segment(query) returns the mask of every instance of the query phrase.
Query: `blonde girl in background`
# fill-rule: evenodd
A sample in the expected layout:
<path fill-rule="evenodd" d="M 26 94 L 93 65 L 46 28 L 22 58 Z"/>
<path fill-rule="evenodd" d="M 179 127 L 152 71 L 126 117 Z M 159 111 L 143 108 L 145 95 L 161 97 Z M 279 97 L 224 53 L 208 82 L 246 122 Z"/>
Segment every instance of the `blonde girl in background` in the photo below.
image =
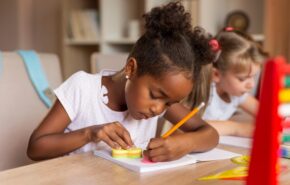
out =
<path fill-rule="evenodd" d="M 228 27 L 216 34 L 216 42 L 212 43 L 219 56 L 213 64 L 211 73 L 212 81 L 210 86 L 209 99 L 207 106 L 202 117 L 205 120 L 217 130 L 220 135 L 230 135 L 246 137 L 251 137 L 255 126 L 253 122 L 234 121 L 229 119 L 238 111 L 236 110 L 241 109 L 254 118 L 255 118 L 259 104 L 257 99 L 249 93 L 257 85 L 256 80 L 263 63 L 267 57 L 267 53 L 262 50 L 260 45 L 252 39 L 249 35 L 229 27 Z"/>

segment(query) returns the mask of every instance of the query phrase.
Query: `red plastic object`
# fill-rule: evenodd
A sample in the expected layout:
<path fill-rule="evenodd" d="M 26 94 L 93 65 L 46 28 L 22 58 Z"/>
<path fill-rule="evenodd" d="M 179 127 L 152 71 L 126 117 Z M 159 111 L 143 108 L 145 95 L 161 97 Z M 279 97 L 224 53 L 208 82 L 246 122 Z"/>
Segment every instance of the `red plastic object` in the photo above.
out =
<path fill-rule="evenodd" d="M 283 128 L 290 128 L 290 117 L 288 118 L 287 118 L 282 122 Z"/>
<path fill-rule="evenodd" d="M 279 149 L 280 141 L 278 141 L 278 136 L 282 129 L 281 123 L 282 119 L 278 114 L 278 107 L 280 103 L 278 99 L 278 94 L 280 89 L 283 88 L 281 83 L 281 79 L 286 73 L 290 73 L 290 65 L 286 66 L 286 61 L 281 57 L 280 57 L 267 61 L 262 79 L 260 98 L 260 104 L 258 112 L 256 119 L 256 128 L 254 134 L 248 178 L 247 179 L 247 185 L 277 185 L 278 183 L 277 177 L 278 153 Z"/>

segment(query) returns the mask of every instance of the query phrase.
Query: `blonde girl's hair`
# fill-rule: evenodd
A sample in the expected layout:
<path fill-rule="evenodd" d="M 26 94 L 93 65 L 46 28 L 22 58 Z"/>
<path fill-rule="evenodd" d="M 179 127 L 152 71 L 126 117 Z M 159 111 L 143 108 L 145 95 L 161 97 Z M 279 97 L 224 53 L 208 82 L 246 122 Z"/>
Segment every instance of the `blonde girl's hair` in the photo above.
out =
<path fill-rule="evenodd" d="M 196 80 L 192 91 L 189 95 L 184 102 L 185 105 L 191 109 L 198 106 L 202 102 L 206 103 L 205 104 L 205 106 L 197 113 L 201 116 L 204 112 L 206 107 L 207 107 L 210 94 L 211 79 L 212 69 L 212 65 L 211 63 L 207 65 L 206 65 L 201 68 L 199 73 L 200 75 Z"/>
<path fill-rule="evenodd" d="M 219 56 L 216 61 L 211 64 L 204 66 L 200 69 L 200 76 L 196 79 L 193 90 L 184 102 L 188 107 L 192 108 L 198 106 L 201 102 L 205 102 L 206 106 L 198 113 L 201 115 L 203 114 L 208 104 L 210 93 L 210 88 L 212 76 L 212 69 L 213 67 L 220 70 L 221 72 L 225 72 L 230 69 L 234 70 L 234 72 L 239 72 L 243 71 L 248 70 L 252 63 L 259 65 L 261 65 L 265 59 L 269 57 L 267 52 L 264 51 L 259 43 L 255 42 L 251 36 L 243 32 L 235 30 L 227 31 L 224 29 L 218 33 L 215 38 L 216 38 L 219 44 L 220 49 Z"/>
<path fill-rule="evenodd" d="M 215 36 L 219 44 L 221 49 L 221 53 L 217 61 L 213 63 L 213 67 L 221 71 L 221 72 L 225 72 L 229 70 L 233 70 L 235 72 L 241 72 L 249 70 L 249 67 L 253 64 L 261 65 L 265 60 L 268 56 L 268 53 L 264 51 L 259 43 L 255 41 L 251 36 L 243 32 L 236 30 L 232 29 L 227 31 L 226 27 Z"/>

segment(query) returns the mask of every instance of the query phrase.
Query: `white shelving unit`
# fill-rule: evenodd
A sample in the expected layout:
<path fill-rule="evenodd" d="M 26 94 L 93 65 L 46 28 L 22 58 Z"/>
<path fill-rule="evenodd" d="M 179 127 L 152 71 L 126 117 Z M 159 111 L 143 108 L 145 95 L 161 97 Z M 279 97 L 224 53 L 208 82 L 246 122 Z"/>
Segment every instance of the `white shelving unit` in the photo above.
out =
<path fill-rule="evenodd" d="M 136 41 L 143 32 L 142 27 L 143 22 L 142 15 L 153 7 L 170 2 L 171 0 L 63 0 L 62 8 L 63 12 L 62 17 L 63 28 L 62 35 L 62 56 L 63 68 L 65 79 L 73 73 L 80 70 L 90 71 L 90 57 L 93 52 L 109 53 L 122 52 L 129 52 Z M 73 24 L 75 27 L 75 20 L 81 20 L 76 18 L 75 19 L 77 12 L 87 10 L 95 10 L 97 15 L 97 19 L 98 35 L 97 39 L 77 38 L 74 37 L 75 33 L 73 29 Z M 184 3 L 188 10 L 192 10 L 192 2 L 197 2 L 197 0 L 185 0 Z"/>
<path fill-rule="evenodd" d="M 142 26 L 143 22 L 142 15 L 153 7 L 168 3 L 173 0 L 63 0 L 62 9 L 62 52 L 62 65 L 65 79 L 73 73 L 80 70 L 90 71 L 90 58 L 92 53 L 97 52 L 106 53 L 129 52 L 136 41 L 143 31 Z M 251 23 L 250 32 L 258 35 L 259 39 L 263 39 L 263 9 L 261 4 L 265 0 L 257 0 L 255 1 L 247 0 L 184 0 L 183 3 L 187 11 L 191 12 L 192 18 L 192 25 L 199 25 L 203 27 L 208 31 L 214 34 L 223 26 L 226 14 L 231 11 L 237 9 L 241 9 L 250 15 Z M 74 38 L 72 32 L 72 12 L 84 11 L 86 10 L 95 10 L 97 17 L 97 38 L 92 39 L 84 38 Z"/>

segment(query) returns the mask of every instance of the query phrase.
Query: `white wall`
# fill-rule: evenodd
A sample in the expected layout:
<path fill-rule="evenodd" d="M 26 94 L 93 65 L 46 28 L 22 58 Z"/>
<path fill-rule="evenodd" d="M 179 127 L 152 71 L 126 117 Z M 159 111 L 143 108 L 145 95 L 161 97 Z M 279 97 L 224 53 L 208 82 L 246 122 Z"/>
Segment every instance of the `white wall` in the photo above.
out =
<path fill-rule="evenodd" d="M 0 0 L 0 50 L 11 51 L 21 49 L 34 49 L 38 51 L 43 52 L 60 53 L 60 24 L 61 12 L 60 14 L 61 1 L 59 0 Z"/>
<path fill-rule="evenodd" d="M 249 32 L 255 34 L 259 34 L 263 33 L 264 0 L 199 0 L 199 13 L 198 24 L 213 34 L 214 34 L 219 30 L 224 27 L 226 16 L 228 13 L 234 10 L 241 10 L 248 14 L 250 19 L 250 23 Z"/>
<path fill-rule="evenodd" d="M 18 12 L 16 6 L 17 8 L 17 0 L 0 0 L 0 50 L 10 50 L 15 48 L 18 44 Z"/>

